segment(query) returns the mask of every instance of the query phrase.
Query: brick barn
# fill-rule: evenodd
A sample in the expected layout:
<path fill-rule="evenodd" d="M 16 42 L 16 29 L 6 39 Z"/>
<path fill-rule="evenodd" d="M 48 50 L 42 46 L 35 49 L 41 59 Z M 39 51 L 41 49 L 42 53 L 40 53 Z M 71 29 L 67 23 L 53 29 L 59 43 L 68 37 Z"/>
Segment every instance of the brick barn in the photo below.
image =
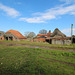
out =
<path fill-rule="evenodd" d="M 45 39 L 49 37 L 50 37 L 51 33 L 52 34 L 50 30 L 47 34 L 38 34 L 37 37 L 38 41 L 42 41 L 45 42 L 46 40 Z"/>
<path fill-rule="evenodd" d="M 0 35 L 3 37 L 3 40 L 10 40 L 15 41 L 26 40 L 26 38 L 18 31 L 14 30 L 10 30 L 5 33 Z"/>

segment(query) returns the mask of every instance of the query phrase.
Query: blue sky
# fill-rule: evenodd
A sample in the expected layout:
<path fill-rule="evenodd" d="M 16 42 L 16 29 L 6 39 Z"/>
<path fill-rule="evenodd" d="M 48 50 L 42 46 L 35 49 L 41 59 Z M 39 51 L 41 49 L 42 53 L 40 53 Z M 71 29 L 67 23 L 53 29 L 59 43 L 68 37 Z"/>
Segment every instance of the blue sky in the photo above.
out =
<path fill-rule="evenodd" d="M 0 31 L 5 31 L 5 32 L 11 29 L 19 31 L 24 35 L 24 32 L 28 32 L 27 31 L 31 32 L 35 32 L 37 35 L 41 29 L 46 29 L 47 31 L 51 30 L 51 32 L 53 32 L 55 28 L 59 28 L 59 30 L 60 30 L 65 34 L 68 36 L 72 35 L 71 34 L 71 29 L 70 31 L 71 25 L 72 23 L 73 25 L 73 35 L 75 35 L 75 0 L 0 0 Z"/>

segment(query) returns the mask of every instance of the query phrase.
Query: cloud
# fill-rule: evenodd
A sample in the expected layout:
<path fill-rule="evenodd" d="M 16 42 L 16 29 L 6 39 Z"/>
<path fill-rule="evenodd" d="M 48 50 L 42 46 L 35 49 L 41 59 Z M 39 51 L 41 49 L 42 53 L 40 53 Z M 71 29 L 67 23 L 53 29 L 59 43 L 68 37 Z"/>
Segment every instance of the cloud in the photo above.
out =
<path fill-rule="evenodd" d="M 23 21 L 25 22 L 26 21 L 29 23 L 46 23 L 43 21 L 38 17 L 33 17 L 35 18 L 21 18 L 18 20 Z"/>
<path fill-rule="evenodd" d="M 13 8 L 11 8 L 0 3 L 0 9 L 4 11 L 5 13 L 6 11 L 6 14 L 12 17 L 15 17 L 20 16 L 20 13 L 16 10 Z"/>
<path fill-rule="evenodd" d="M 74 3 L 75 1 L 75 0 L 58 0 L 61 2 L 65 2 L 67 4 Z"/>
<path fill-rule="evenodd" d="M 71 29 L 64 29 L 61 31 L 67 35 L 67 36 L 71 36 Z M 73 35 L 75 35 L 75 27 L 73 30 Z"/>
<path fill-rule="evenodd" d="M 75 15 L 75 12 L 71 12 L 71 15 Z"/>
<path fill-rule="evenodd" d="M 34 15 L 35 16 L 30 18 L 22 17 L 18 20 L 23 21 L 30 23 L 46 23 L 47 19 L 48 20 L 59 18 L 57 17 L 63 15 L 67 14 L 71 15 L 75 15 L 75 4 L 71 5 L 65 7 L 60 5 L 59 7 L 52 8 L 47 10 L 43 13 L 39 12 L 33 13 Z"/>

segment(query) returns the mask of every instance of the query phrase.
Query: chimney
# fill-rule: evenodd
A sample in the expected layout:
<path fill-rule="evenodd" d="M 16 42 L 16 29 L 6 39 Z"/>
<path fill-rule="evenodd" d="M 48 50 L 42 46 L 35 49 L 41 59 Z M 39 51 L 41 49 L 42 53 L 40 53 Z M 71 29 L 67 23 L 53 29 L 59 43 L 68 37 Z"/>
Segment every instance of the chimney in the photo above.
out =
<path fill-rule="evenodd" d="M 71 24 L 71 42 L 72 44 L 72 40 L 73 30 L 73 24 Z"/>
<path fill-rule="evenodd" d="M 49 33 L 51 33 L 51 30 L 49 30 Z"/>
<path fill-rule="evenodd" d="M 71 38 L 73 34 L 73 24 L 71 24 Z"/>

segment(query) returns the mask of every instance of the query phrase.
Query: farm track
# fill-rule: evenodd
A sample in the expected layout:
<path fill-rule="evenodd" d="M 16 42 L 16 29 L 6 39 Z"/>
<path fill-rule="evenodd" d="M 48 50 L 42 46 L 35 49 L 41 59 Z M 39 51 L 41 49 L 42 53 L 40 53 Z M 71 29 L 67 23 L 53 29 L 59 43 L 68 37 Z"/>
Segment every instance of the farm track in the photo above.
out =
<path fill-rule="evenodd" d="M 48 60 L 50 62 L 54 61 L 65 64 L 75 67 L 75 64 L 70 63 L 66 62 L 53 59 L 46 58 L 44 57 L 38 57 L 41 58 Z"/>
<path fill-rule="evenodd" d="M 9 43 L 5 42 L 7 43 L 3 42 L 0 42 L 0 44 L 6 45 L 9 46 L 20 46 L 32 48 L 39 48 L 52 50 L 59 50 L 70 51 L 75 52 L 75 49 L 65 48 L 52 47 L 41 46 L 37 46 L 33 45 L 35 46 L 29 45 L 19 44 Z"/>
<path fill-rule="evenodd" d="M 52 55 L 56 56 L 56 54 L 49 53 L 42 51 L 42 53 Z M 62 56 L 71 58 L 75 58 L 75 57 L 70 56 L 66 56 L 62 55 Z"/>

